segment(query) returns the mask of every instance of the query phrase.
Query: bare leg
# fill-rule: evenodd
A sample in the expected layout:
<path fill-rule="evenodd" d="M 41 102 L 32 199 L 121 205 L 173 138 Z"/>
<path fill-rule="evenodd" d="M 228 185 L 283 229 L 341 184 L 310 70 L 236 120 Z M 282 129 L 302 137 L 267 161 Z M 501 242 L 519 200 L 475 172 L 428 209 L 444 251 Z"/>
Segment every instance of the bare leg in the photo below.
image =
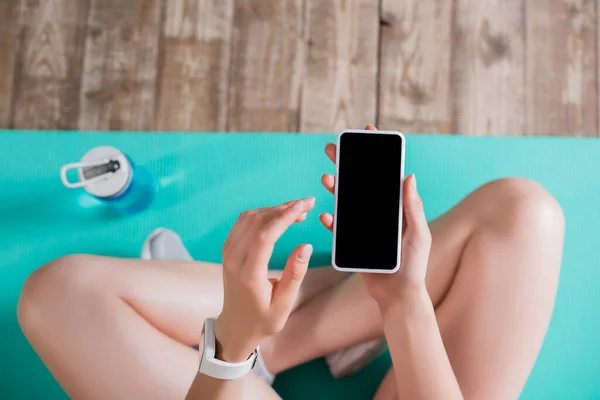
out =
<path fill-rule="evenodd" d="M 543 340 L 552 312 L 559 274 L 563 242 L 564 223 L 559 204 L 538 185 L 522 179 L 495 181 L 477 190 L 447 214 L 432 223 L 433 244 L 427 279 L 427 286 L 434 305 L 444 342 L 455 373 L 466 398 L 506 399 L 517 398 L 533 366 Z M 377 306 L 368 296 L 359 276 L 354 276 L 333 289 L 322 294 L 306 304 L 293 314 L 282 332 L 265 348 L 270 369 L 276 372 L 318 356 L 383 334 Z M 387 374 L 376 399 L 395 398 L 394 376 Z M 339 327 L 345 327 L 342 336 Z"/>
<path fill-rule="evenodd" d="M 134 396 L 150 398 L 182 398 L 196 370 L 199 355 L 186 345 L 197 343 L 203 318 L 220 312 L 221 287 L 219 267 L 201 266 L 194 263 L 149 263 L 132 260 L 112 260 L 83 256 L 75 256 L 50 264 L 37 272 L 26 282 L 19 306 L 19 317 L 24 331 L 46 364 L 72 396 L 90 398 L 91 393 L 101 398 L 130 398 Z M 486 296 L 490 282 L 489 275 L 510 244 L 508 239 L 503 240 L 504 247 L 485 247 L 487 242 L 495 244 L 495 235 L 510 238 L 518 232 L 550 232 L 556 243 L 555 252 L 529 264 L 518 257 L 520 251 L 529 251 L 528 242 L 516 250 L 514 263 L 499 269 L 501 285 L 489 294 L 491 306 L 510 308 L 522 301 L 515 290 L 515 300 L 507 305 L 498 299 L 498 293 L 524 286 L 520 282 L 523 269 L 532 277 L 543 267 L 548 278 L 533 282 L 540 291 L 552 294 L 531 306 L 540 314 L 534 329 L 527 330 L 521 345 L 532 351 L 519 354 L 520 369 L 529 371 L 544 333 L 552 304 L 562 245 L 562 221 L 559 208 L 551 197 L 539 187 L 523 180 L 504 180 L 487 185 L 474 193 L 449 213 L 432 223 L 433 243 L 427 282 L 430 294 L 436 306 L 445 342 L 448 348 L 447 332 L 462 329 L 452 322 L 456 316 L 447 311 L 448 317 L 442 318 L 441 311 L 453 310 L 450 299 L 478 300 L 474 295 Z M 352 277 L 334 289 L 305 303 L 293 314 L 281 335 L 263 347 L 269 369 L 275 372 L 361 341 L 383 335 L 377 309 L 366 293 L 359 277 Z M 478 350 L 491 359 L 502 349 L 499 359 L 511 364 L 518 347 L 512 347 L 515 335 L 505 318 L 494 320 L 494 329 L 485 330 L 492 338 L 496 349 L 480 348 L 478 340 L 487 321 L 472 306 L 454 311 L 472 331 L 475 348 L 460 342 L 461 332 L 452 335 L 459 344 L 448 350 L 453 364 L 459 349 L 473 354 L 456 373 L 463 388 L 477 387 Z M 460 280 L 480 288 L 454 289 Z M 254 385 L 258 393 L 273 393 L 258 381 Z M 479 260 L 466 254 L 483 254 Z M 148 387 L 148 382 L 158 382 L 157 387 Z M 339 327 L 345 327 L 344 335 L 339 335 Z M 82 376 L 79 372 L 84 368 L 89 372 Z M 471 267 L 463 266 L 468 258 Z M 481 236 L 489 240 L 474 241 Z M 551 240 L 542 235 L 540 241 Z M 526 375 L 518 377 L 524 382 Z"/>
<path fill-rule="evenodd" d="M 57 260 L 34 272 L 25 284 L 19 303 L 19 320 L 24 332 L 46 365 L 72 398 L 125 399 L 137 398 L 156 399 L 184 398 L 198 367 L 198 352 L 189 346 L 199 343 L 204 318 L 219 314 L 222 306 L 221 266 L 215 264 L 121 259 L 76 255 Z M 330 268 L 312 269 L 301 292 L 300 301 L 305 301 L 346 277 Z M 247 380 L 249 399 L 277 398 L 273 390 L 259 378 L 249 374 Z M 278 276 L 281 272 L 273 271 L 272 276 Z"/>

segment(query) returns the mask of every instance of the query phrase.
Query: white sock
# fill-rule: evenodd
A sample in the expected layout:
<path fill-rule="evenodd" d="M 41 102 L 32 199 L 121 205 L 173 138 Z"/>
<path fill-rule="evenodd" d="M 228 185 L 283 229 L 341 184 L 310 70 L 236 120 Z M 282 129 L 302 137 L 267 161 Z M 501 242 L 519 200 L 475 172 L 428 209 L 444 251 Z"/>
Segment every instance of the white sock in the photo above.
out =
<path fill-rule="evenodd" d="M 354 374 L 369 364 L 376 358 L 381 355 L 387 346 L 387 344 L 384 338 L 378 338 L 366 342 L 360 343 L 354 346 L 340 350 L 325 357 L 326 362 L 332 375 L 338 379 Z"/>
<path fill-rule="evenodd" d="M 143 245 L 141 255 L 141 259 L 170 260 L 191 261 L 193 260 L 178 234 L 166 228 L 157 228 L 148 236 Z"/>
<path fill-rule="evenodd" d="M 264 380 L 267 384 L 272 385 L 275 379 L 275 375 L 268 371 L 261 354 L 260 350 L 259 348 L 257 361 L 253 369 L 253 373 Z"/>
<path fill-rule="evenodd" d="M 148 236 L 143 245 L 141 255 L 141 259 L 193 261 L 193 259 L 177 233 L 165 228 L 158 228 Z M 253 370 L 253 373 L 264 380 L 267 384 L 272 385 L 274 381 L 275 377 L 267 368 L 261 355 L 259 350 L 257 361 Z"/>

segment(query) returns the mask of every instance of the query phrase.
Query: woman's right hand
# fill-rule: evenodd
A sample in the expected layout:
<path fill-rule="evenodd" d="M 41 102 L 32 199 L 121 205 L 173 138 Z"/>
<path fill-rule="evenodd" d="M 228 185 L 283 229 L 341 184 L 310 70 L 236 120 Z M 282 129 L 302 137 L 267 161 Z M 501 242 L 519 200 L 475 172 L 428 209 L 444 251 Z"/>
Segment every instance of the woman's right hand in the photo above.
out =
<path fill-rule="evenodd" d="M 299 245 L 289 257 L 280 280 L 269 279 L 267 275 L 268 265 L 276 242 L 289 226 L 304 219 L 305 214 L 314 207 L 315 198 L 307 198 L 272 207 L 247 211 L 241 214 L 231 231 L 223 247 L 223 268 L 224 302 L 223 310 L 215 324 L 215 334 L 217 342 L 217 357 L 223 361 L 234 362 L 243 362 L 266 339 L 281 330 L 287 321 L 297 297 L 300 286 L 306 272 L 312 252 L 312 246 L 308 244 Z"/>

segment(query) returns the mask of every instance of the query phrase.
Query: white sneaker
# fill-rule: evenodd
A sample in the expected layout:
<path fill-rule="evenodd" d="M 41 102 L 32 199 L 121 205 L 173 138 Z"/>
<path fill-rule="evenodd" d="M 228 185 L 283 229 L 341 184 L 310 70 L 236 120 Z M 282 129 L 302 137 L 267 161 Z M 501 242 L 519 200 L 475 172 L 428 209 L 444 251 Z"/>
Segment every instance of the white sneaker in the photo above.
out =
<path fill-rule="evenodd" d="M 387 344 L 384 338 L 378 338 L 344 349 L 340 350 L 332 354 L 325 357 L 326 362 L 332 375 L 338 379 L 354 374 L 366 366 L 380 355 L 386 350 Z"/>
<path fill-rule="evenodd" d="M 178 234 L 171 230 L 164 228 L 157 228 L 148 236 L 143 245 L 141 253 L 141 258 L 147 260 L 151 259 L 160 260 L 170 260 L 193 261 L 193 259 L 186 248 Z"/>

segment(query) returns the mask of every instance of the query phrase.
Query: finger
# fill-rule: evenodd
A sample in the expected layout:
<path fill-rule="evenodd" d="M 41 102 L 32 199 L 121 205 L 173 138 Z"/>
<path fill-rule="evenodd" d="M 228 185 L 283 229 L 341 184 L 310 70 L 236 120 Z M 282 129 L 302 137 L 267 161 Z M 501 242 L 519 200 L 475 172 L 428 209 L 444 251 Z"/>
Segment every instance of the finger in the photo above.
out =
<path fill-rule="evenodd" d="M 335 194 L 335 179 L 333 175 L 329 174 L 323 174 L 321 178 L 321 181 L 323 185 L 330 193 Z"/>
<path fill-rule="evenodd" d="M 291 254 L 283 271 L 280 281 L 275 284 L 271 305 L 272 317 L 278 320 L 286 320 L 292 310 L 299 292 L 300 288 L 308 267 L 309 261 L 313 251 L 312 245 L 308 244 L 304 244 L 297 247 Z"/>
<path fill-rule="evenodd" d="M 376 130 L 378 129 L 374 126 L 370 124 L 368 124 L 365 128 L 365 130 Z"/>
<path fill-rule="evenodd" d="M 260 278 L 266 273 L 269 261 L 272 255 L 274 244 L 285 231 L 297 220 L 300 215 L 305 213 L 314 207 L 315 202 L 313 197 L 293 202 L 284 208 L 276 207 L 261 210 L 254 218 L 254 225 L 246 231 L 246 238 L 243 251 L 247 258 L 248 265 L 252 265 L 253 269 L 246 272 L 251 276 Z"/>
<path fill-rule="evenodd" d="M 256 214 L 255 217 L 260 217 L 256 219 L 259 219 L 263 221 L 269 220 L 271 216 L 280 212 L 284 210 L 293 204 L 297 200 L 292 200 L 294 201 L 289 201 L 276 206 L 265 207 L 265 208 L 254 210 L 249 211 L 245 214 Z M 305 212 L 298 216 L 295 222 L 301 222 L 306 219 L 307 213 Z M 311 198 L 306 198 L 307 204 L 308 207 Z M 252 224 L 248 224 L 250 229 L 252 229 Z M 256 220 L 253 222 L 256 224 Z M 246 231 L 245 234 L 249 234 Z M 313 202 L 314 205 L 314 199 Z"/>
<path fill-rule="evenodd" d="M 303 222 L 307 217 L 307 213 L 304 213 L 300 215 L 295 221 L 296 223 Z"/>
<path fill-rule="evenodd" d="M 325 148 L 325 152 L 329 159 L 335 164 L 336 162 L 336 145 L 332 143 L 327 143 Z"/>
<path fill-rule="evenodd" d="M 296 200 L 292 200 L 294 201 L 289 201 L 276 206 L 266 207 L 262 209 L 258 210 L 264 218 L 261 219 L 265 220 L 270 220 L 271 216 L 281 212 L 282 211 L 293 204 Z M 295 222 L 302 222 L 298 220 L 299 219 L 304 215 L 306 217 L 306 213 L 302 213 L 298 218 Z"/>
<path fill-rule="evenodd" d="M 276 206 L 266 207 L 256 211 L 264 216 L 271 217 L 283 211 L 290 206 L 294 204 L 297 200 L 293 200 L 281 204 Z M 301 200 L 304 202 L 304 206 L 310 206 L 312 202 L 314 206 L 315 199 L 314 197 L 309 197 Z"/>
<path fill-rule="evenodd" d="M 260 211 L 264 217 L 265 222 L 269 222 L 281 215 L 289 206 L 293 205 L 294 201 L 290 201 L 278 206 L 266 208 Z M 300 200 L 302 203 L 302 211 L 298 218 L 302 215 L 306 216 L 307 212 L 313 208 L 315 204 L 315 197 L 310 197 Z"/>
<path fill-rule="evenodd" d="M 270 207 L 266 207 L 266 209 L 282 209 L 286 208 L 291 205 L 298 200 L 291 200 L 276 206 Z"/>
<path fill-rule="evenodd" d="M 407 241 L 412 246 L 420 247 L 424 246 L 426 247 L 430 244 L 431 238 L 430 232 L 424 211 L 423 204 L 417 190 L 416 179 L 414 174 L 405 179 L 403 187 L 403 201 L 404 215 L 406 226 L 403 240 Z"/>
<path fill-rule="evenodd" d="M 319 218 L 324 227 L 331 231 L 333 230 L 333 220 L 334 220 L 333 216 L 329 213 L 323 213 L 319 215 Z"/>
<path fill-rule="evenodd" d="M 279 238 L 300 215 L 309 212 L 315 205 L 315 197 L 310 197 L 298 201 L 291 205 L 284 208 L 277 208 L 266 213 L 264 227 L 262 227 L 262 233 L 266 235 L 266 239 L 276 243 Z"/>

